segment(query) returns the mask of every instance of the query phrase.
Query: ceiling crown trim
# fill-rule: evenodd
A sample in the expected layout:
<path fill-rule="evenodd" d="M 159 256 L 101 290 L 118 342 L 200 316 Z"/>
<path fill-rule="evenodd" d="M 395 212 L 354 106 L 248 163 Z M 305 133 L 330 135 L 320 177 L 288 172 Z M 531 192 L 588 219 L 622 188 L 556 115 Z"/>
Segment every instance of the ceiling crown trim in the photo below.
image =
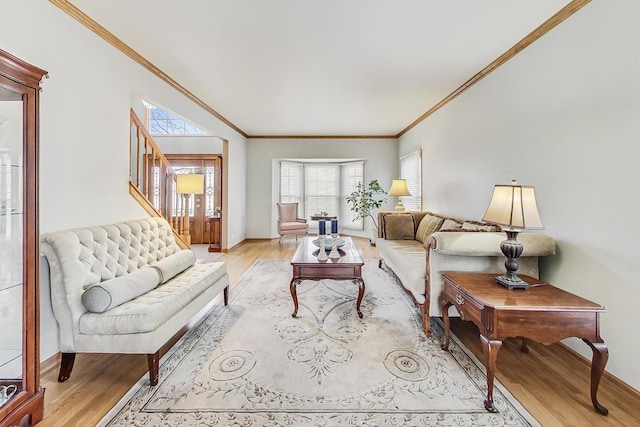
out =
<path fill-rule="evenodd" d="M 512 58 L 579 10 L 592 0 L 574 0 L 567 5 L 509 49 L 479 72 L 432 107 L 395 136 L 399 138 L 448 103 Z"/>
<path fill-rule="evenodd" d="M 242 130 L 199 98 L 149 61 L 109 31 L 72 4 L 67 0 L 51 0 L 49 1 L 75 19 L 83 25 L 95 33 L 106 41 L 172 87 L 215 117 L 223 122 L 241 135 L 246 138 L 248 135 Z"/>
<path fill-rule="evenodd" d="M 249 135 L 149 61 L 67 0 L 48 0 L 53 4 L 122 52 L 129 57 L 215 117 L 246 138 L 255 139 L 385 139 L 398 139 L 427 118 L 485 77 L 575 13 L 592 0 L 573 0 L 563 8 L 484 68 L 416 119 L 396 135 L 270 135 Z"/>
<path fill-rule="evenodd" d="M 247 137 L 250 139 L 397 139 L 396 135 L 251 135 Z"/>

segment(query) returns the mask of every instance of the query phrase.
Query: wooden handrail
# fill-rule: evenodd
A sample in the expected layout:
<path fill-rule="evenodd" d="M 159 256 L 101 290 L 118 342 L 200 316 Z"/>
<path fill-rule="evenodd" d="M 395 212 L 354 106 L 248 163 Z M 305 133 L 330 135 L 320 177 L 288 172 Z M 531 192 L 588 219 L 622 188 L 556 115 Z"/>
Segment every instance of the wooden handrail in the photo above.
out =
<path fill-rule="evenodd" d="M 152 216 L 164 216 L 161 212 L 156 210 L 146 197 L 145 195 L 140 192 L 136 186 L 129 184 L 129 192 L 132 197 L 137 200 L 139 204 L 143 207 L 148 214 Z M 177 243 L 181 248 L 186 249 L 190 247 L 190 245 L 186 243 L 183 237 L 180 233 L 177 227 L 175 227 L 173 223 L 169 222 L 171 225 L 174 236 Z"/>
<path fill-rule="evenodd" d="M 143 207 L 150 214 L 164 217 L 173 228 L 181 246 L 188 247 L 186 235 L 186 226 L 183 219 L 184 209 L 188 208 L 181 197 L 174 197 L 176 185 L 176 176 L 169 162 L 155 142 L 143 123 L 138 117 L 133 109 L 130 109 L 130 124 L 131 130 L 129 175 L 130 193 Z"/>

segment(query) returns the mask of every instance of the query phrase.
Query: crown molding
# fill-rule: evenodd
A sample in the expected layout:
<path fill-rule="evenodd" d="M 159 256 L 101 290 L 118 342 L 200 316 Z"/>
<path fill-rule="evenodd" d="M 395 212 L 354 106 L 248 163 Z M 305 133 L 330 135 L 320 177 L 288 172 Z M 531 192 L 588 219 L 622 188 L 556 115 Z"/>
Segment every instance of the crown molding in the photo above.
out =
<path fill-rule="evenodd" d="M 247 134 L 242 130 L 211 107 L 187 89 L 157 67 L 121 40 L 83 12 L 67 0 L 48 0 L 53 4 L 76 20 L 146 69 L 192 101 L 241 135 L 246 138 Z"/>
<path fill-rule="evenodd" d="M 395 139 L 398 138 L 394 135 L 250 135 L 246 137 L 249 139 Z"/>
<path fill-rule="evenodd" d="M 53 4 L 109 43 L 182 94 L 244 137 L 250 139 L 398 139 L 434 113 L 512 58 L 589 3 L 592 0 L 573 0 L 563 8 L 484 68 L 440 101 L 395 135 L 249 135 L 219 113 L 187 89 L 161 70 L 67 0 L 48 0 Z"/>
<path fill-rule="evenodd" d="M 410 130 L 475 84 L 530 45 L 575 13 L 592 0 L 573 0 L 567 5 L 509 49 L 475 75 L 436 104 L 396 135 L 396 138 L 400 138 Z"/>

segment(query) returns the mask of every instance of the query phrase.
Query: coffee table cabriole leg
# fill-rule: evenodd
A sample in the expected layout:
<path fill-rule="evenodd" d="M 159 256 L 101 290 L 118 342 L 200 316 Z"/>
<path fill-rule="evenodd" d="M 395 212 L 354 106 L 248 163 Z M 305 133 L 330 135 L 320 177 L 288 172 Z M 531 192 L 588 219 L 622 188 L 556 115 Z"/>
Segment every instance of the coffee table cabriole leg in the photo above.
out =
<path fill-rule="evenodd" d="M 293 278 L 290 283 L 290 290 L 294 304 L 294 310 L 291 317 L 295 318 L 297 314 L 298 310 L 298 303 L 296 287 L 301 281 L 300 279 L 294 278 Z"/>
<path fill-rule="evenodd" d="M 354 279 L 354 282 L 357 282 L 359 287 L 358 295 L 356 305 L 357 313 L 359 317 L 359 318 L 363 318 L 363 315 L 360 308 L 361 306 L 361 302 L 363 298 L 365 290 L 365 285 L 364 280 L 359 278 L 360 279 Z"/>

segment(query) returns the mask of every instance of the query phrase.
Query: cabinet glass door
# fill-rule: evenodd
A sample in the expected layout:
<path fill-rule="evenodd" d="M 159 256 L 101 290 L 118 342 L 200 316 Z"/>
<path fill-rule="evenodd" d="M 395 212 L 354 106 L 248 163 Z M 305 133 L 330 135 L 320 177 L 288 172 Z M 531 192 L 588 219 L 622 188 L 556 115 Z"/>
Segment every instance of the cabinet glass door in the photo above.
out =
<path fill-rule="evenodd" d="M 20 391 L 22 374 L 23 302 L 23 177 L 24 173 L 23 152 L 23 108 L 22 95 L 0 87 L 0 406 L 4 405 L 14 395 Z"/>

